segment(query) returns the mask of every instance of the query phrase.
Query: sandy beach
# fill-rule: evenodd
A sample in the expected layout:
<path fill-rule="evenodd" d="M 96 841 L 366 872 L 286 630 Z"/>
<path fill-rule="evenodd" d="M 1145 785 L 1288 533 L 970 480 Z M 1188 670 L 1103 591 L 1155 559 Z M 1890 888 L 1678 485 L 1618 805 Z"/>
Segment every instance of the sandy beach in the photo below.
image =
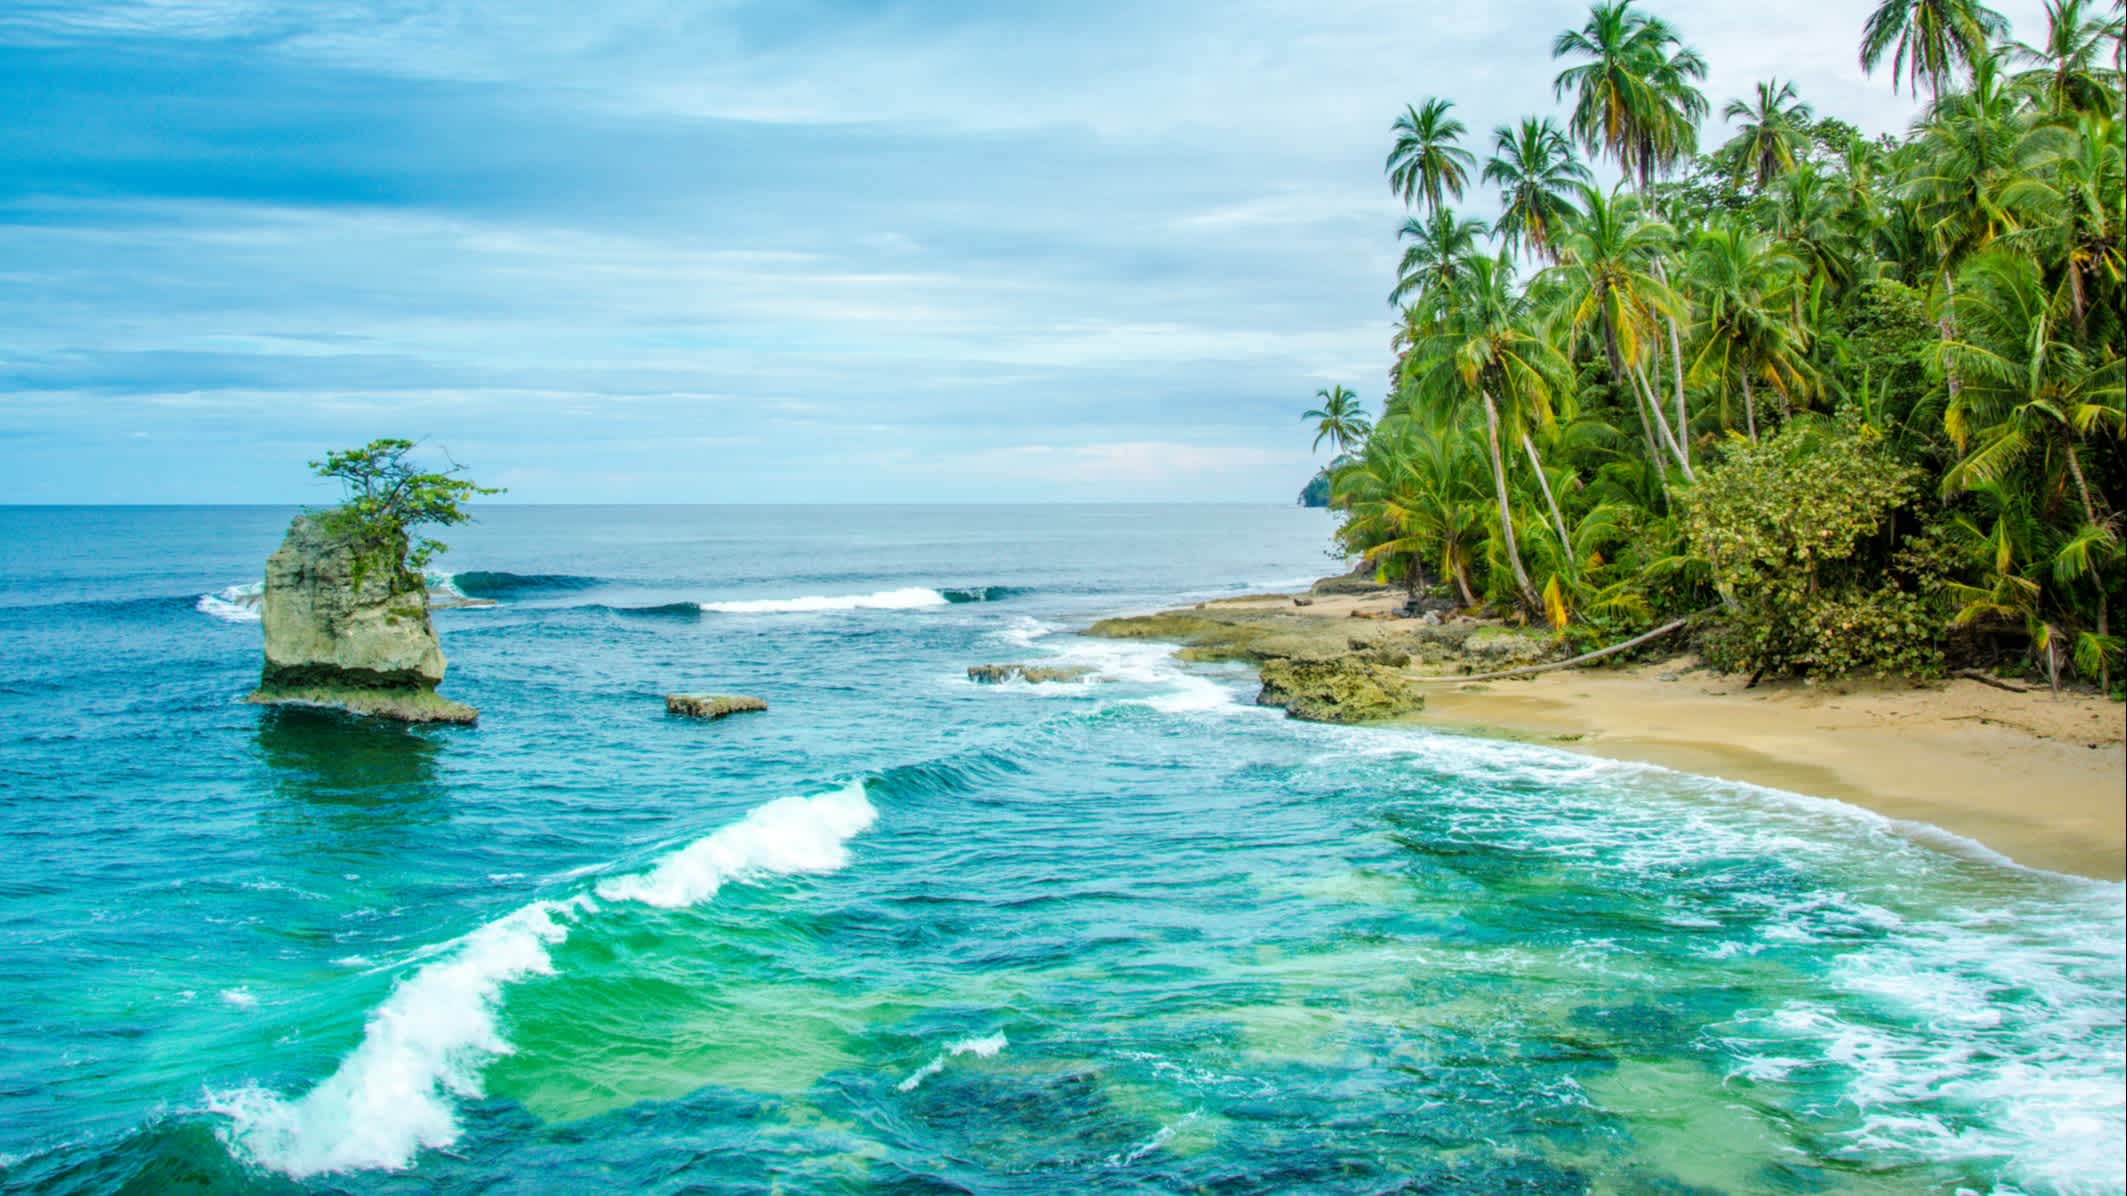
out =
<path fill-rule="evenodd" d="M 1596 666 L 1464 685 L 1427 682 L 1425 711 L 1406 720 L 1415 724 L 1554 744 L 1567 749 L 1846 801 L 1893 818 L 1928 824 L 1980 843 L 2026 866 L 2115 881 L 2127 877 L 2127 707 L 2086 693 L 2011 692 L 1962 677 L 1920 686 L 1857 680 L 1817 684 L 1783 680 L 1746 688 L 1746 677 L 1715 674 L 1689 654 L 1616 668 Z M 1303 608 L 1289 595 L 1257 596 L 1205 604 L 1201 611 L 1267 616 L 1339 635 L 1367 620 L 1387 619 L 1400 598 L 1377 596 L 1302 596 Z"/>

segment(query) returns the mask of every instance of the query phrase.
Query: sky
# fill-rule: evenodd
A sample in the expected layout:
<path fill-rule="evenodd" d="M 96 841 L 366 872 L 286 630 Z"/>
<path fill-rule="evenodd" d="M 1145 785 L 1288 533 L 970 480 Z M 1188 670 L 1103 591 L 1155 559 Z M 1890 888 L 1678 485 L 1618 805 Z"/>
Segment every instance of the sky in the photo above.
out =
<path fill-rule="evenodd" d="M 1381 174 L 1396 113 L 1429 95 L 1453 99 L 1481 157 L 1493 125 L 1555 111 L 1549 41 L 1587 11 L 1570 0 L 1216 0 L 881 3 L 763 0 L 3 0 L 0 35 L 0 502 L 323 502 L 304 461 L 381 435 L 415 437 L 525 502 L 1290 501 L 1320 462 L 1301 417 L 1316 389 L 1342 383 L 1375 402 L 1386 386 L 1400 206 Z M 1816 109 L 1878 132 L 1903 128 L 1914 106 L 1855 65 L 1861 0 L 1645 0 L 1709 58 L 1713 109 L 1770 75 L 1793 80 Z M 2038 0 L 1995 5 L 2035 37 Z M 1497 199 L 1478 187 L 1465 206 L 1487 216 Z"/>

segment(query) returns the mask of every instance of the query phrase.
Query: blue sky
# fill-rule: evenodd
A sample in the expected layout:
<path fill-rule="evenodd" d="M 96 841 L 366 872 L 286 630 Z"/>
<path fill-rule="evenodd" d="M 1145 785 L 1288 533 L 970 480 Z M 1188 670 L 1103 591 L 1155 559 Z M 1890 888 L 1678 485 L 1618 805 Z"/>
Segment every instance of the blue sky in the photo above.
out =
<path fill-rule="evenodd" d="M 1340 382 L 1376 398 L 1389 365 L 1387 305 L 1401 212 L 1380 175 L 1390 121 L 1407 101 L 1447 95 L 1474 131 L 1554 108 L 1549 38 L 1585 14 L 1582 2 L 1192 0 L 1054 5 L 530 0 L 12 0 L 0 9 L 0 93 L 10 126 L 0 149 L 0 502 L 272 502 L 322 499 L 302 461 L 381 434 L 426 437 L 519 501 L 1288 500 L 1315 467 L 1299 416 L 1316 388 Z M 1714 107 L 1770 73 L 1797 80 L 1806 100 L 1874 131 L 1902 127 L 1912 108 L 1853 64 L 1863 6 L 1853 0 L 1693 4 L 1655 2 L 1711 60 Z M 2035 32 L 2033 1 L 1998 6 Z"/>

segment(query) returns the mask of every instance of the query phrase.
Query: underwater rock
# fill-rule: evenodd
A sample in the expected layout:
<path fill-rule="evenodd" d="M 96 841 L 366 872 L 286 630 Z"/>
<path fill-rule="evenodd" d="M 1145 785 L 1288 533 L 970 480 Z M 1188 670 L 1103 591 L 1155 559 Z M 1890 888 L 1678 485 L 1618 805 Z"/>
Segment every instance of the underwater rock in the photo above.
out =
<path fill-rule="evenodd" d="M 420 576 L 400 569 L 404 543 L 363 560 L 351 538 L 330 528 L 321 516 L 306 513 L 292 521 L 282 546 L 268 559 L 260 611 L 264 635 L 264 661 L 259 688 L 246 699 L 254 703 L 323 706 L 409 722 L 473 723 L 476 710 L 435 693 L 447 666 L 430 619 L 426 587 Z"/>
<path fill-rule="evenodd" d="M 1261 666 L 1262 685 L 1257 704 L 1284 708 L 1290 717 L 1307 721 L 1339 723 L 1360 723 L 1388 719 L 1422 710 L 1425 698 L 1409 683 L 1390 667 L 1351 656 L 1326 660 L 1277 659 L 1266 661 Z"/>
<path fill-rule="evenodd" d="M 966 669 L 970 680 L 983 683 L 1002 683 L 1016 678 L 1031 683 L 1078 681 L 1094 672 L 1091 668 L 1074 666 L 1043 666 L 1018 663 L 973 665 Z"/>
<path fill-rule="evenodd" d="M 736 713 L 768 710 L 768 704 L 764 699 L 743 695 L 697 694 L 670 694 L 665 697 L 666 711 L 671 714 L 704 719 L 719 719 Z"/>

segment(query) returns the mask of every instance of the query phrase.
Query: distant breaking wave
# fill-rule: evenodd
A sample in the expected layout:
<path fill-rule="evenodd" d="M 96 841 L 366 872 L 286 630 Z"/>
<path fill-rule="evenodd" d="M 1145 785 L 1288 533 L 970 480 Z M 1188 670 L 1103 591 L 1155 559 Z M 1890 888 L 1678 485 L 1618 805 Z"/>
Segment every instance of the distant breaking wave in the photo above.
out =
<path fill-rule="evenodd" d="M 700 609 L 705 612 L 737 614 L 809 613 L 854 610 L 902 610 L 946 606 L 952 601 L 940 590 L 918 587 L 909 587 L 867 594 L 831 596 L 814 595 L 783 599 L 738 600 L 700 603 Z"/>
<path fill-rule="evenodd" d="M 683 617 L 704 613 L 735 614 L 815 613 L 857 610 L 905 610 L 1002 601 L 1029 592 L 1019 586 L 985 585 L 947 588 L 907 587 L 853 595 L 807 595 L 789 598 L 741 599 L 701 602 L 676 601 L 642 606 L 620 606 L 594 602 L 579 609 L 604 610 L 628 616 Z M 461 605 L 471 600 L 474 605 L 583 591 L 615 584 L 607 579 L 571 574 L 525 574 L 497 571 L 470 571 L 459 573 L 431 573 L 426 580 L 438 607 Z M 259 622 L 263 582 L 252 582 L 197 596 L 193 609 L 227 623 Z"/>
<path fill-rule="evenodd" d="M 299 1097 L 285 1097 L 257 1086 L 209 1094 L 208 1111 L 230 1119 L 221 1137 L 235 1155 L 298 1179 L 326 1173 L 410 1167 L 420 1150 L 446 1147 L 458 1137 L 457 1101 L 481 1096 L 486 1065 L 511 1050 L 498 1021 L 505 990 L 519 980 L 556 971 L 549 950 L 564 941 L 577 923 L 600 914 L 602 902 L 677 908 L 709 901 L 726 885 L 778 876 L 833 873 L 849 863 L 848 841 L 877 819 L 861 781 L 825 794 L 778 798 L 755 808 L 744 817 L 657 860 L 647 871 L 607 879 L 590 894 L 532 902 L 446 945 L 440 957 L 402 978 L 367 1020 L 362 1041 L 329 1076 Z"/>
<path fill-rule="evenodd" d="M 216 593 L 200 595 L 193 606 L 196 611 L 225 622 L 240 623 L 257 622 L 261 620 L 260 608 L 264 582 L 228 586 Z"/>

